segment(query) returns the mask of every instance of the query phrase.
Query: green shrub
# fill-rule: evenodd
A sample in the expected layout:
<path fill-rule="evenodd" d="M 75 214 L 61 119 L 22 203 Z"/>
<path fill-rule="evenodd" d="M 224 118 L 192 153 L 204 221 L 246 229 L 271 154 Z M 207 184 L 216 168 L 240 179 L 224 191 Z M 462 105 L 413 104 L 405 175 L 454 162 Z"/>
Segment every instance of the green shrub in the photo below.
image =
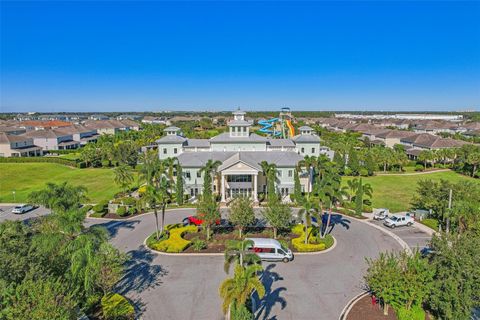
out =
<path fill-rule="evenodd" d="M 193 233 L 198 231 L 197 226 L 193 225 L 186 226 L 184 227 L 180 224 L 176 224 L 172 225 L 167 225 L 166 228 L 169 232 L 169 237 L 165 240 L 151 243 L 150 248 L 160 251 L 170 253 L 178 253 L 184 251 L 191 243 L 191 241 L 182 238 L 182 235 L 187 232 Z"/>
<path fill-rule="evenodd" d="M 122 217 L 126 216 L 128 213 L 128 212 L 125 206 L 121 206 L 117 208 L 116 214 Z"/>
<path fill-rule="evenodd" d="M 410 310 L 408 310 L 404 308 L 400 308 L 397 310 L 395 310 L 397 315 L 398 320 L 424 320 L 425 318 L 425 311 L 419 306 L 412 306 Z"/>
<path fill-rule="evenodd" d="M 126 298 L 119 294 L 108 294 L 102 298 L 101 303 L 102 307 L 103 315 L 105 319 L 134 319 L 135 312 L 134 308 Z"/>
<path fill-rule="evenodd" d="M 123 203 L 125 205 L 131 206 L 135 206 L 137 204 L 137 200 L 135 198 L 131 197 L 125 197 L 118 200 Z"/>
<path fill-rule="evenodd" d="M 137 208 L 133 206 L 131 207 L 129 207 L 128 210 L 128 215 L 133 215 L 137 213 Z"/>
<path fill-rule="evenodd" d="M 359 171 L 359 175 L 363 177 L 365 177 L 369 175 L 369 173 L 367 169 L 363 168 L 362 167 Z"/>
<path fill-rule="evenodd" d="M 194 251 L 200 251 L 206 248 L 207 248 L 207 243 L 204 241 L 200 239 L 194 239 L 192 242 L 192 246 Z"/>
<path fill-rule="evenodd" d="M 363 205 L 363 212 L 370 213 L 374 210 L 373 209 L 371 206 L 367 205 Z"/>
<path fill-rule="evenodd" d="M 425 167 L 424 169 L 424 165 L 418 164 L 416 164 L 415 167 L 415 169 L 413 170 L 418 171 L 424 171 Z"/>
<path fill-rule="evenodd" d="M 430 228 L 436 231 L 438 230 L 438 220 L 430 218 L 426 218 L 428 219 L 424 219 L 421 221 L 419 222 Z"/>
<path fill-rule="evenodd" d="M 305 236 L 304 227 L 301 223 L 292 227 L 292 233 L 299 235 L 300 236 L 291 240 L 293 246 L 297 251 L 302 252 L 312 252 L 325 250 L 326 246 L 325 243 L 311 243 L 317 240 L 311 236 L 312 227 L 308 227 L 307 231 L 309 235 L 307 244 L 304 243 Z"/>
<path fill-rule="evenodd" d="M 318 241 L 319 244 L 322 243 L 325 245 L 325 249 L 327 249 L 334 245 L 334 239 L 332 235 L 328 234 L 324 237 L 326 238 L 319 238 Z"/>
<path fill-rule="evenodd" d="M 94 212 L 99 213 L 105 213 L 107 209 L 108 202 L 104 201 L 100 202 L 94 206 L 92 208 Z"/>

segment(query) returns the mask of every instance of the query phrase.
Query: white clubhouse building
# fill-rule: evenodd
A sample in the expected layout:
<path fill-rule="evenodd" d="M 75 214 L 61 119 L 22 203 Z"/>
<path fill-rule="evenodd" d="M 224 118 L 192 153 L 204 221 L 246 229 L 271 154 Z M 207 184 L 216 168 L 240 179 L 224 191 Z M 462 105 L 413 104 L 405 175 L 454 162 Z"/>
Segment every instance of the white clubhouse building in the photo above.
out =
<path fill-rule="evenodd" d="M 298 163 L 306 156 L 318 156 L 326 153 L 331 159 L 334 153 L 326 147 L 321 146 L 320 138 L 314 133 L 312 128 L 305 126 L 299 128 L 300 134 L 290 139 L 283 139 L 267 138 L 249 131 L 253 123 L 245 119 L 245 111 L 234 111 L 232 120 L 228 123 L 229 131 L 208 139 L 188 139 L 182 136 L 180 128 L 174 127 L 165 128 L 166 136 L 156 141 L 160 159 L 177 158 L 182 167 L 186 192 L 192 197 L 202 193 L 203 175 L 200 171 L 210 159 L 221 162 L 213 186 L 215 192 L 220 192 L 223 203 L 238 195 L 249 196 L 256 202 L 258 198 L 258 193 L 266 191 L 266 181 L 260 163 L 264 161 L 275 164 L 277 168 L 277 179 L 276 183 L 277 191 L 287 199 L 289 194 L 293 193 L 294 185 L 294 170 Z M 306 188 L 307 178 L 301 177 L 302 190 Z"/>

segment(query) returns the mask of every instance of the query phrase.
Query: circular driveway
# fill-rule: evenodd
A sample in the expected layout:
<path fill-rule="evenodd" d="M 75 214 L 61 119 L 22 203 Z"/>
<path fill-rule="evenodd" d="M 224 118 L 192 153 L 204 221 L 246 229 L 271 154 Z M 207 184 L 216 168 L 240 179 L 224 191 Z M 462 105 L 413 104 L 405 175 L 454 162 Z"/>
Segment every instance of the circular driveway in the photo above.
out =
<path fill-rule="evenodd" d="M 286 264 L 263 262 L 265 270 L 261 277 L 266 289 L 266 296 L 257 303 L 256 319 L 292 319 L 307 320 L 312 319 L 337 320 L 343 308 L 350 299 L 362 291 L 363 282 L 362 278 L 366 268 L 365 257 L 376 257 L 381 252 L 391 250 L 400 250 L 401 246 L 390 236 L 367 224 L 338 215 L 333 215 L 333 233 L 337 241 L 335 249 L 327 253 L 315 255 L 297 255 L 294 261 Z M 156 254 L 144 248 L 142 244 L 145 238 L 155 231 L 155 221 L 152 213 L 127 220 L 101 221 L 97 219 L 87 219 L 86 225 L 98 224 L 107 227 L 112 237 L 111 242 L 121 250 L 130 254 L 126 275 L 117 288 L 135 303 L 141 319 L 192 319 L 205 320 L 224 319 L 221 312 L 221 300 L 218 294 L 219 285 L 227 276 L 223 270 L 223 256 L 168 256 Z M 193 214 L 194 209 L 177 209 L 166 212 L 166 223 L 177 223 L 185 217 Z"/>

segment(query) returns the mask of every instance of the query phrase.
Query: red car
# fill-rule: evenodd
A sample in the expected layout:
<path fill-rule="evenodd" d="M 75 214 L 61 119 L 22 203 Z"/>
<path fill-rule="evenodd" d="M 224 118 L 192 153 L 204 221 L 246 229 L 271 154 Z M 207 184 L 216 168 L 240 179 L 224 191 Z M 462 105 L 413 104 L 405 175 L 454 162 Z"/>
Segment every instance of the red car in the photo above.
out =
<path fill-rule="evenodd" d="M 188 224 L 193 224 L 197 226 L 198 226 L 202 225 L 204 221 L 202 218 L 202 214 L 200 214 L 196 216 L 190 216 L 183 220 Z M 217 219 L 215 222 L 216 225 L 220 225 L 221 221 L 220 219 Z"/>

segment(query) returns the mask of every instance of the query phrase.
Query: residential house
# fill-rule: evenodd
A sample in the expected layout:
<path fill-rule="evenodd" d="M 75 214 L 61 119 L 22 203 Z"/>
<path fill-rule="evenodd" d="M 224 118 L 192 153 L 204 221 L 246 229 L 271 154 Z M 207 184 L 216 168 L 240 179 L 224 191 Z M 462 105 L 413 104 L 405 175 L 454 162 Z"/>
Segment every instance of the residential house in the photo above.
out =
<path fill-rule="evenodd" d="M 35 145 L 33 139 L 27 136 L 22 134 L 18 135 L 12 134 L 8 134 L 4 132 L 0 132 L 0 157 L 21 157 L 38 156 L 42 155 L 42 148 Z"/>

